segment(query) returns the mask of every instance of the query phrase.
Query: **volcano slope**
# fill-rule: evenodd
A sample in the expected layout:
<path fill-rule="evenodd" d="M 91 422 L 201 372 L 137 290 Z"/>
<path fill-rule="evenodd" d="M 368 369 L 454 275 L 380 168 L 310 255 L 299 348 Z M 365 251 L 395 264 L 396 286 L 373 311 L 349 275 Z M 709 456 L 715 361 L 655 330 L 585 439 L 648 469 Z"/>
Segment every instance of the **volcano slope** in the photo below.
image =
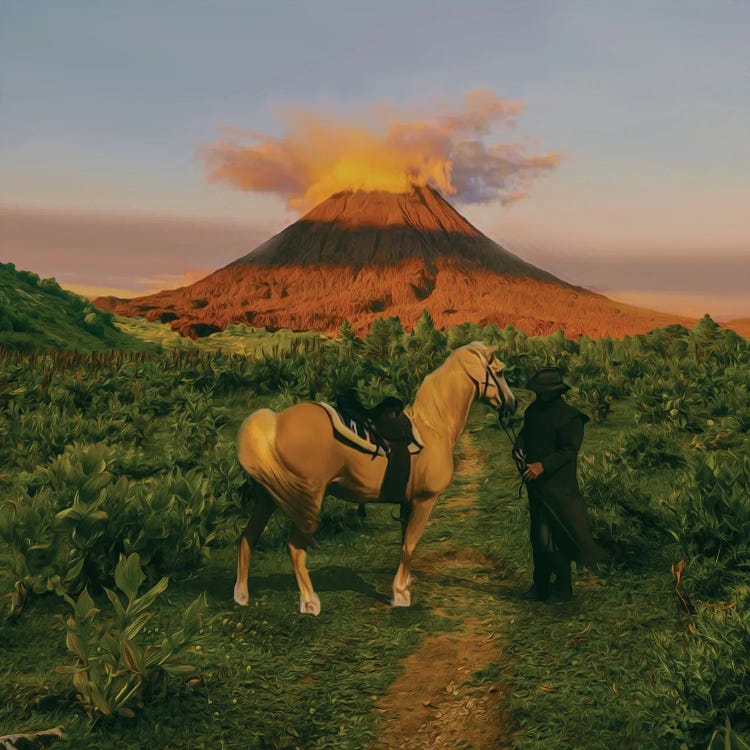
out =
<path fill-rule="evenodd" d="M 510 323 L 529 334 L 543 335 L 562 329 L 567 336 L 619 336 L 643 332 L 672 323 L 692 324 L 690 319 L 628 306 L 568 283 L 510 253 L 477 230 L 431 187 L 413 187 L 409 193 L 350 191 L 335 194 L 251 252 L 192 285 L 130 300 L 104 296 L 93 303 L 119 314 L 166 322 L 185 336 L 197 337 L 218 331 L 235 322 L 261 327 L 334 332 L 345 319 L 360 333 L 367 331 L 376 317 L 398 316 L 408 330 L 426 309 L 441 329 L 465 321 L 503 326 Z"/>

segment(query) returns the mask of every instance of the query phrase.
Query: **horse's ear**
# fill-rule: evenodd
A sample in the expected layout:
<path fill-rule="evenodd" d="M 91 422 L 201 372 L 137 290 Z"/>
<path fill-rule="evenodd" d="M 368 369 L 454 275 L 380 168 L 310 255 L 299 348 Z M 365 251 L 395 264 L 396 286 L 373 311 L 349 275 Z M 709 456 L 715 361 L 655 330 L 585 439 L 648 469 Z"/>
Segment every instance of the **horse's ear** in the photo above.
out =
<path fill-rule="evenodd" d="M 487 345 L 486 349 L 487 351 L 487 355 L 488 363 L 493 357 L 498 349 L 498 345 Z"/>

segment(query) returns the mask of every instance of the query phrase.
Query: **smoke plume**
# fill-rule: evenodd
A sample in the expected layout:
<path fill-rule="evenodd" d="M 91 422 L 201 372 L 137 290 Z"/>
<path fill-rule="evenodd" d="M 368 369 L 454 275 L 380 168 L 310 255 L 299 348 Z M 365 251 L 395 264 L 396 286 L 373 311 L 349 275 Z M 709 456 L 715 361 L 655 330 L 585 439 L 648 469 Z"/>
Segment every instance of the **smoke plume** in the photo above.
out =
<path fill-rule="evenodd" d="M 512 130 L 523 105 L 519 102 L 498 98 L 491 90 L 470 90 L 459 107 L 439 106 L 433 112 L 413 114 L 387 104 L 369 108 L 365 113 L 346 116 L 302 108 L 286 108 L 280 112 L 284 134 L 278 137 L 232 127 L 224 128 L 225 138 L 200 150 L 210 179 L 228 182 L 241 190 L 272 193 L 283 197 L 291 208 L 305 209 L 340 191 L 361 189 L 407 192 L 412 184 L 432 186 L 461 203 L 481 203 L 498 200 L 505 205 L 526 197 L 531 181 L 556 167 L 561 157 L 557 152 L 530 156 L 528 143 L 521 141 L 490 143 L 493 128 Z"/>

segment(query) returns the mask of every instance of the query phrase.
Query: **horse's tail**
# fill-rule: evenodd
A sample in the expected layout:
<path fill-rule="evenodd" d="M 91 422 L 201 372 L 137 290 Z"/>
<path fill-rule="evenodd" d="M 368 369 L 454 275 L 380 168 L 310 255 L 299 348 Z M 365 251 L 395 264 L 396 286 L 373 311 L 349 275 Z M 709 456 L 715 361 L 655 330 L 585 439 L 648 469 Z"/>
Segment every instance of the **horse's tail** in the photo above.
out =
<path fill-rule="evenodd" d="M 269 409 L 260 409 L 249 415 L 240 426 L 237 437 L 237 449 L 239 461 L 248 474 L 251 480 L 260 484 L 268 491 L 276 503 L 300 531 L 304 532 L 315 527 L 316 516 L 306 504 L 298 502 L 308 494 L 304 480 L 285 467 L 279 456 L 276 446 L 276 424 L 277 414 Z"/>

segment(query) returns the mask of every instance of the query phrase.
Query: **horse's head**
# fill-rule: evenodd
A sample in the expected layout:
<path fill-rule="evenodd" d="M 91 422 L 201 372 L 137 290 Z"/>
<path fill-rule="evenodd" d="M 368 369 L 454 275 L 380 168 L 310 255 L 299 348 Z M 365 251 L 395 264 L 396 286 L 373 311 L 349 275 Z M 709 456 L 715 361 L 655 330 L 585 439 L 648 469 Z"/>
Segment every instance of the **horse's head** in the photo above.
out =
<path fill-rule="evenodd" d="M 476 340 L 456 351 L 463 368 L 474 384 L 476 391 L 476 398 L 486 403 L 503 415 L 513 415 L 516 410 L 516 399 L 506 381 L 504 376 L 505 364 L 496 357 L 497 347 L 488 345 Z"/>

